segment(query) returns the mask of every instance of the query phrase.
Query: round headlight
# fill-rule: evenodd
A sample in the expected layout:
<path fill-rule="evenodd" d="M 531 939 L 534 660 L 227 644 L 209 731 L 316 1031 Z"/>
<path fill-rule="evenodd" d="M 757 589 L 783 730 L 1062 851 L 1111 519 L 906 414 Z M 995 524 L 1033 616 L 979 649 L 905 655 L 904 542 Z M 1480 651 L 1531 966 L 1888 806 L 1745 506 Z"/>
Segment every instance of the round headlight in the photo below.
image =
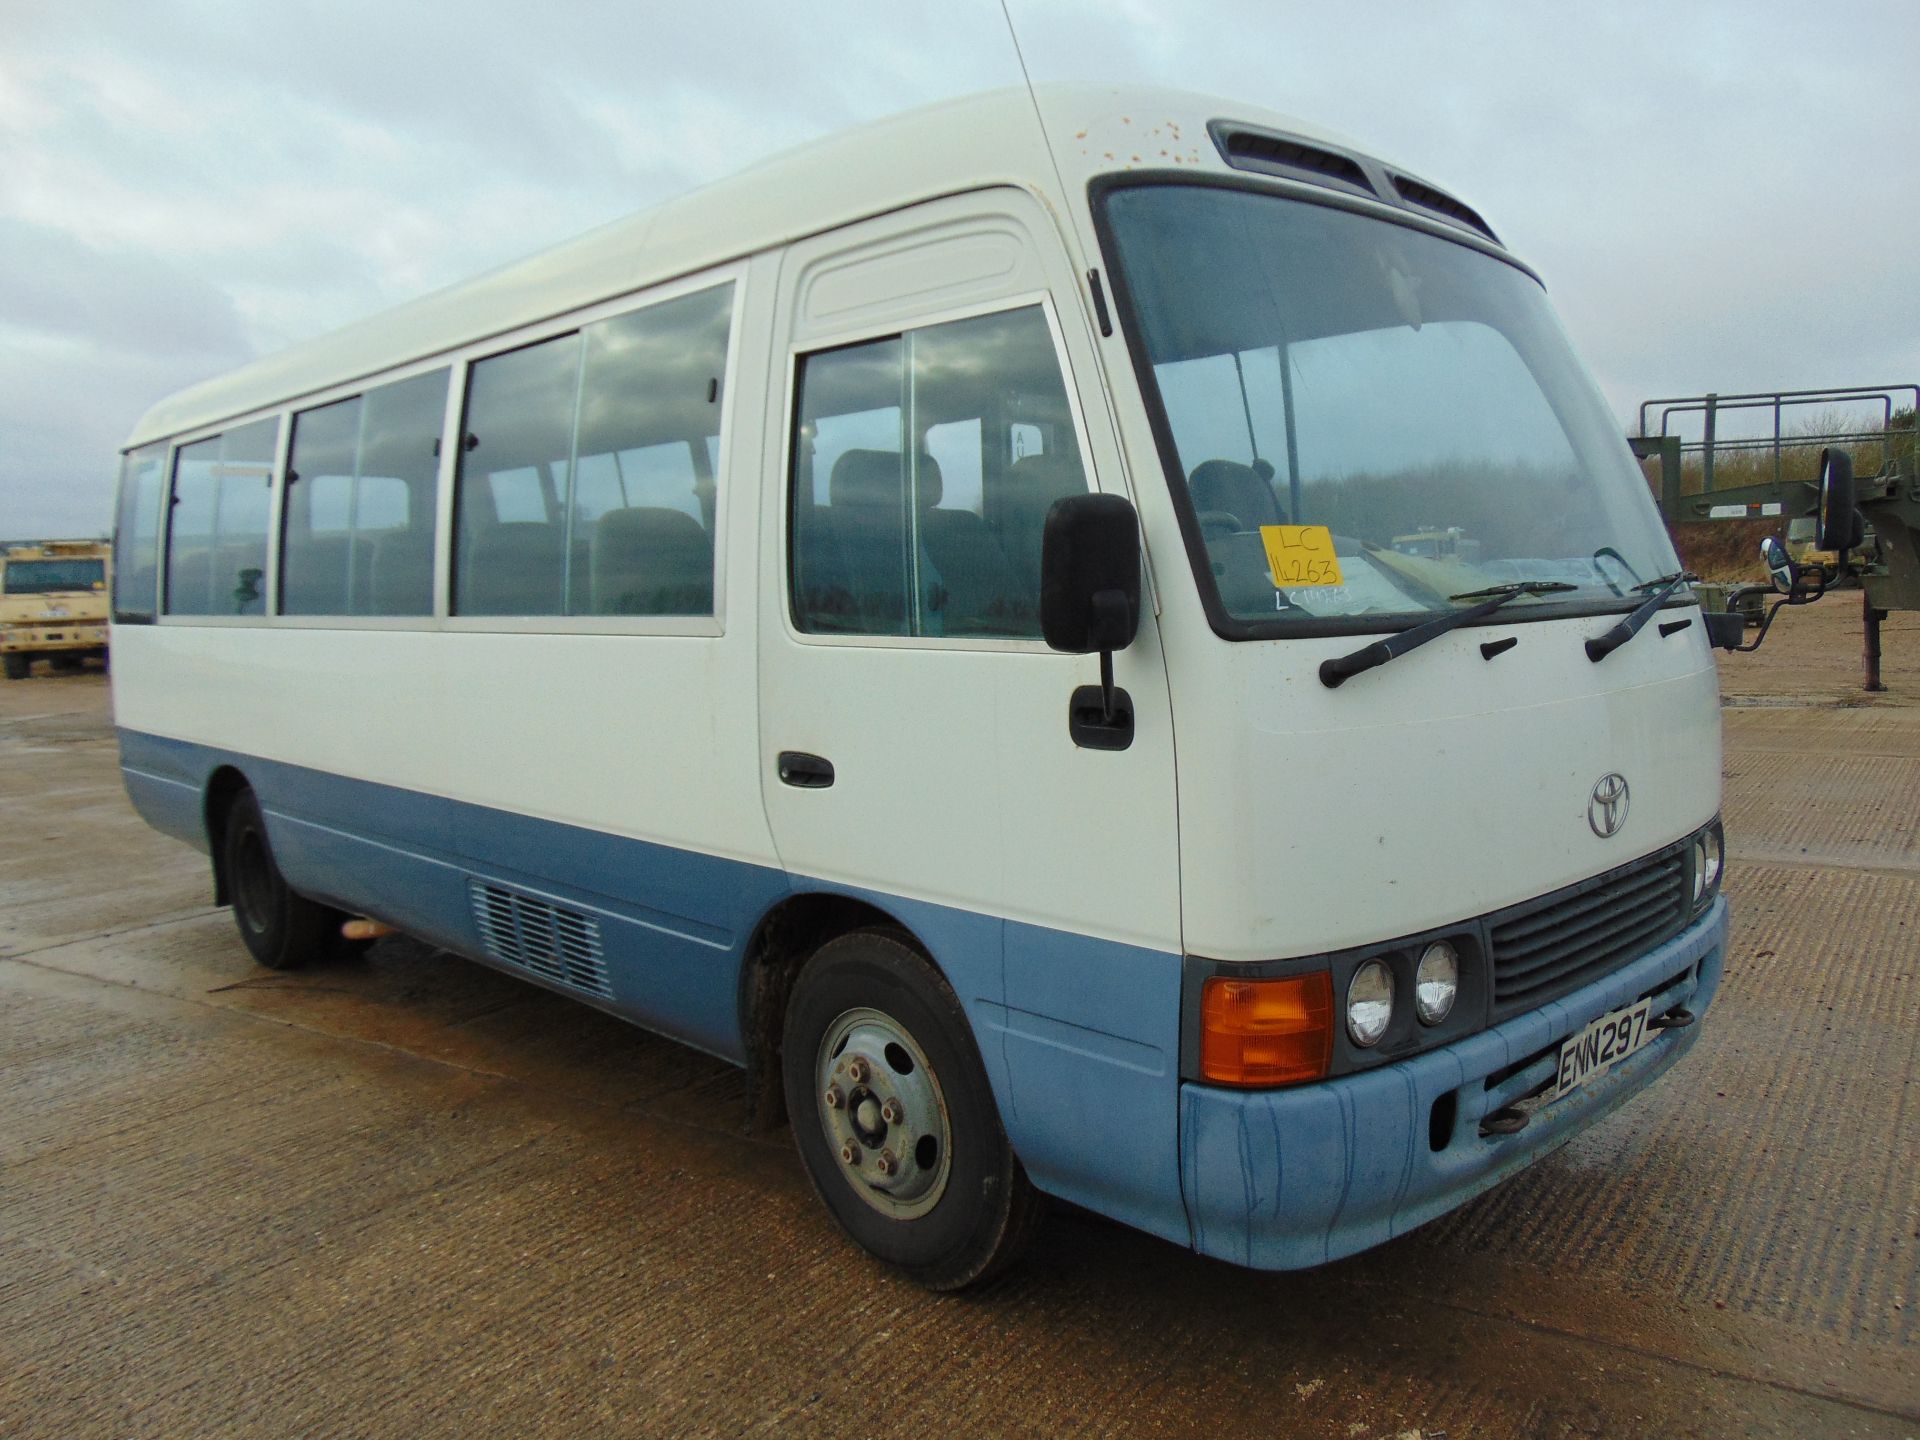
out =
<path fill-rule="evenodd" d="M 1347 1025 L 1350 1037 L 1356 1045 L 1366 1048 L 1376 1044 L 1387 1031 L 1392 1015 L 1394 995 L 1393 976 L 1386 964 L 1378 959 L 1369 959 L 1357 968 L 1350 982 L 1347 994 Z"/>
<path fill-rule="evenodd" d="M 1722 877 L 1724 854 L 1724 837 L 1717 828 L 1707 832 L 1703 839 L 1704 859 L 1703 871 L 1705 892 L 1710 894 L 1717 890 Z"/>
<path fill-rule="evenodd" d="M 1692 902 L 1698 904 L 1706 892 L 1707 882 L 1708 849 L 1706 839 L 1702 837 L 1695 840 L 1692 847 Z"/>
<path fill-rule="evenodd" d="M 1457 951 L 1448 942 L 1438 941 L 1428 946 L 1419 959 L 1415 977 L 1415 1007 L 1420 1020 L 1426 1025 L 1438 1025 L 1449 1014 L 1457 998 L 1459 971 Z"/>

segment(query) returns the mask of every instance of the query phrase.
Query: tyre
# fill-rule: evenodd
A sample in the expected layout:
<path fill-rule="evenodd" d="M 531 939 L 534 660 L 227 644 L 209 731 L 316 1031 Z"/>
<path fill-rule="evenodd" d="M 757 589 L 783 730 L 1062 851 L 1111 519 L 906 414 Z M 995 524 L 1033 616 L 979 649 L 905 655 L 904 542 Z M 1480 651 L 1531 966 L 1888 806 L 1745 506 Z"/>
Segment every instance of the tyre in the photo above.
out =
<path fill-rule="evenodd" d="M 339 938 L 340 914 L 298 894 L 287 885 L 274 860 L 262 814 L 252 790 L 242 790 L 231 803 L 224 831 L 224 868 L 236 925 L 248 950 L 261 965 L 278 970 L 292 970 L 334 954 Z"/>
<path fill-rule="evenodd" d="M 31 657 L 26 652 L 9 652 L 0 658 L 0 664 L 3 664 L 5 677 L 9 680 L 19 680 L 28 678 L 31 664 Z"/>
<path fill-rule="evenodd" d="M 820 1198 L 850 1236 L 866 1250 L 934 1290 L 953 1290 L 988 1280 L 1014 1258 L 1040 1218 L 1042 1204 L 1007 1141 L 972 1034 L 957 998 L 931 963 L 892 933 L 861 930 L 829 941 L 808 960 L 794 986 L 784 1023 L 782 1065 L 786 1102 L 801 1159 Z"/>

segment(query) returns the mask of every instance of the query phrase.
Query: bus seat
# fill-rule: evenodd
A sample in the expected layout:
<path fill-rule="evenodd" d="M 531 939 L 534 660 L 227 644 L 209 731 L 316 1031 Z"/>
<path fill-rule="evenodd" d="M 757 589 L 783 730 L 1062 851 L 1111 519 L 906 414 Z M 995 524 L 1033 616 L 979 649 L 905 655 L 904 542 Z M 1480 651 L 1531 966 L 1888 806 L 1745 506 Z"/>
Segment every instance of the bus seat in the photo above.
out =
<path fill-rule="evenodd" d="M 349 537 L 343 532 L 338 534 L 302 535 L 283 547 L 282 611 L 290 615 L 337 615 L 347 613 L 346 600 Z"/>
<path fill-rule="evenodd" d="M 431 531 L 404 528 L 383 533 L 368 547 L 364 604 L 359 612 L 372 615 L 420 615 L 433 613 L 433 551 Z"/>
<path fill-rule="evenodd" d="M 548 615 L 561 612 L 563 531 L 560 526 L 541 521 L 498 523 L 473 531 L 467 562 L 460 572 L 455 602 L 458 613 L 494 615 Z"/>
<path fill-rule="evenodd" d="M 907 594 L 903 466 L 898 451 L 855 449 L 842 453 L 829 475 L 829 504 L 812 510 L 799 552 L 803 606 L 815 625 L 857 633 L 902 634 L 906 632 Z"/>
<path fill-rule="evenodd" d="M 1058 499 L 1087 492 L 1086 474 L 1076 455 L 1043 452 L 1015 459 L 1007 474 L 1000 507 L 1003 518 L 1000 542 L 1013 570 L 1016 585 L 1024 603 L 1038 609 L 1043 532 L 1047 513 Z"/>
<path fill-rule="evenodd" d="M 1232 516 L 1242 531 L 1254 530 L 1263 525 L 1285 523 L 1273 488 L 1250 466 L 1222 459 L 1210 459 L 1196 466 L 1189 479 L 1189 489 L 1195 510 L 1204 513 L 1220 513 Z"/>
<path fill-rule="evenodd" d="M 1012 567 L 1002 549 L 980 517 L 969 510 L 937 508 L 944 489 L 937 464 L 923 456 L 922 481 L 918 491 L 920 542 L 939 574 L 940 584 L 931 608 L 941 616 L 940 633 L 951 636 L 1000 636 L 1037 634 L 1037 608 L 1031 600 L 1023 604 Z"/>
<path fill-rule="evenodd" d="M 710 534 L 685 511 L 661 507 L 633 507 L 607 511 L 593 527 L 590 546 L 591 608 L 595 614 L 642 615 L 709 615 L 713 613 L 713 549 Z"/>

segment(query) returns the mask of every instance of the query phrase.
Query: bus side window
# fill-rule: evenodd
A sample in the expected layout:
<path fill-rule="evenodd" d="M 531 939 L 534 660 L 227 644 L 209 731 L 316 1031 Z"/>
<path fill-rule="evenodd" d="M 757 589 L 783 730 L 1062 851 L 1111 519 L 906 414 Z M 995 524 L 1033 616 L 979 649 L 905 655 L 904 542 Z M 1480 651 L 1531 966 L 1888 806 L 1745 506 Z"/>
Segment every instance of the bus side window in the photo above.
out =
<path fill-rule="evenodd" d="M 264 612 L 271 478 L 279 421 L 271 418 L 183 447 L 177 452 L 173 485 L 173 512 L 168 528 L 167 613 L 177 615 L 260 615 Z"/>
<path fill-rule="evenodd" d="M 456 612 L 473 615 L 559 615 L 565 613 L 566 529 L 562 512 L 546 503 L 547 493 L 565 497 L 580 357 L 580 335 L 573 333 L 476 362 L 470 369 L 464 421 L 465 435 L 456 485 L 457 529 L 454 599 Z"/>
<path fill-rule="evenodd" d="M 296 415 L 290 453 L 282 553 L 282 613 L 293 615 L 430 615 L 437 452 L 449 372 L 441 369 Z"/>
<path fill-rule="evenodd" d="M 586 328 L 573 512 L 576 553 L 584 547 L 587 562 L 572 569 L 571 612 L 602 615 L 708 616 L 714 613 L 714 529 L 717 513 L 721 382 L 726 363 L 734 290 L 726 285 L 663 302 Z M 601 482 L 591 503 L 582 503 L 591 477 Z"/>
<path fill-rule="evenodd" d="M 802 631 L 957 638 L 1038 638 L 1040 535 L 1052 501 L 1089 488 L 1052 339 L 1041 307 L 1029 306 L 806 356 L 800 367 L 791 497 L 793 617 Z"/>
<path fill-rule="evenodd" d="M 149 620 L 155 615 L 157 598 L 159 527 L 165 480 L 165 444 L 150 445 L 128 455 L 124 461 L 114 542 L 113 607 L 117 620 Z"/>
<path fill-rule="evenodd" d="M 477 362 L 471 368 L 457 497 L 456 610 L 464 614 L 702 616 L 714 614 L 714 543 L 721 380 L 725 369 L 734 289 L 724 285 L 597 322 L 576 333 Z"/>

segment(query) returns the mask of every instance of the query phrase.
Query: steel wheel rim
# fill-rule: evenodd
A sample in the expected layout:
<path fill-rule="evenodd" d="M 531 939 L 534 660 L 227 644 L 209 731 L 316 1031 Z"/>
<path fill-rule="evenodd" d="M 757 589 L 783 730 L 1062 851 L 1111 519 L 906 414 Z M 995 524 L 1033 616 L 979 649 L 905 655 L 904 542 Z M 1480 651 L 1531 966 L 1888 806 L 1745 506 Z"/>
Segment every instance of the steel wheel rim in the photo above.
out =
<path fill-rule="evenodd" d="M 816 1056 L 816 1109 L 832 1162 L 842 1170 L 853 1193 L 874 1210 L 892 1219 L 913 1219 L 928 1213 L 945 1194 L 951 1170 L 951 1124 L 941 1085 L 923 1050 L 905 1028 L 881 1011 L 865 1007 L 845 1011 L 827 1027 Z"/>

